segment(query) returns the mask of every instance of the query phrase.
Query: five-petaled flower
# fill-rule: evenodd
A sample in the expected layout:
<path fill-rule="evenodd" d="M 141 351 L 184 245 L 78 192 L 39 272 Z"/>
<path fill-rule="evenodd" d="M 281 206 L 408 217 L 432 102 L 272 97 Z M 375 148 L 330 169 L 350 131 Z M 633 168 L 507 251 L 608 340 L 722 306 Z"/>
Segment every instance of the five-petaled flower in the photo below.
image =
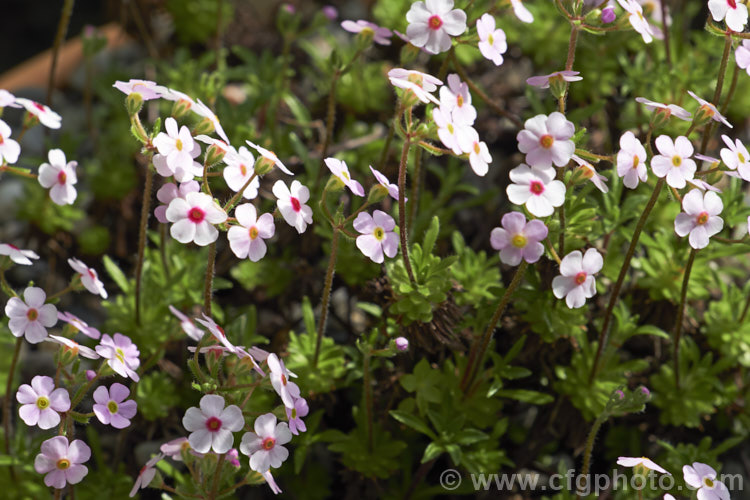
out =
<path fill-rule="evenodd" d="M 414 2 L 405 17 L 409 23 L 406 33 L 411 43 L 417 47 L 424 47 L 429 53 L 436 54 L 448 51 L 452 46 L 451 37 L 463 34 L 466 30 L 466 13 L 462 10 L 453 8 L 454 0 L 426 0 Z"/>
<path fill-rule="evenodd" d="M 139 94 L 143 101 L 161 98 L 167 90 L 165 87 L 158 85 L 152 81 L 137 79 L 131 79 L 127 82 L 121 81 L 117 81 L 112 86 L 127 95 L 135 93 Z"/>
<path fill-rule="evenodd" d="M 555 170 L 550 166 L 543 168 L 531 168 L 523 163 L 511 170 L 509 175 L 512 182 L 506 189 L 508 198 L 512 203 L 526 206 L 530 213 L 538 217 L 543 217 L 551 215 L 556 207 L 560 206 L 564 203 L 566 187 L 563 182 L 555 179 Z"/>
<path fill-rule="evenodd" d="M 647 154 L 644 147 L 631 131 L 626 131 L 620 138 L 619 143 L 621 148 L 617 155 L 617 175 L 623 178 L 623 184 L 630 189 L 634 189 L 638 186 L 639 182 L 646 182 L 647 178 L 647 171 L 646 166 Z"/>
<path fill-rule="evenodd" d="M 59 424 L 61 419 L 59 413 L 68 411 L 71 405 L 70 398 L 67 390 L 63 388 L 56 388 L 52 377 L 36 375 L 31 381 L 31 385 L 25 384 L 21 385 L 16 394 L 16 399 L 20 403 L 19 414 L 22 420 L 29 426 L 37 425 L 42 429 L 50 429 Z"/>
<path fill-rule="evenodd" d="M 60 129 L 62 119 L 60 115 L 47 106 L 25 98 L 16 98 L 14 101 L 24 107 L 29 114 L 38 118 L 40 123 L 45 126 L 52 129 Z"/>
<path fill-rule="evenodd" d="M 540 114 L 527 120 L 524 125 L 524 129 L 517 133 L 518 147 L 521 152 L 526 154 L 526 163 L 533 167 L 541 167 L 555 165 L 559 167 L 565 166 L 571 158 L 575 150 L 575 145 L 572 138 L 575 133 L 575 127 L 572 122 L 568 121 L 562 113 L 556 111 L 548 115 Z"/>
<path fill-rule="evenodd" d="M 312 209 L 306 203 L 310 197 L 309 189 L 297 180 L 293 181 L 290 188 L 281 180 L 279 180 L 272 186 L 272 192 L 277 198 L 277 206 L 283 217 L 286 222 L 297 230 L 300 234 L 304 232 L 308 224 L 312 223 Z"/>
<path fill-rule="evenodd" d="M 670 473 L 660 466 L 651 460 L 645 457 L 618 457 L 617 464 L 627 467 L 635 467 L 639 466 L 646 469 L 655 471 L 666 474 L 671 475 Z"/>
<path fill-rule="evenodd" d="M 37 473 L 45 474 L 44 481 L 46 486 L 61 489 L 68 484 L 77 484 L 88 474 L 88 468 L 82 464 L 88 461 L 91 455 L 91 449 L 82 440 L 75 440 L 69 443 L 68 438 L 64 436 L 56 436 L 43 442 L 41 446 L 41 453 L 36 456 L 34 463 L 34 467 Z"/>
<path fill-rule="evenodd" d="M 44 163 L 40 166 L 38 181 L 45 188 L 50 188 L 50 197 L 55 204 L 62 205 L 71 204 L 76 200 L 77 192 L 74 186 L 77 182 L 77 178 L 75 169 L 77 165 L 77 161 L 66 162 L 65 154 L 59 149 L 54 149 L 49 151 L 48 155 L 49 163 Z"/>
<path fill-rule="evenodd" d="M 94 391 L 93 396 L 95 403 L 93 406 L 94 413 L 100 422 L 106 425 L 111 425 L 115 428 L 120 429 L 124 429 L 130 425 L 130 419 L 134 417 L 137 411 L 137 403 L 133 399 L 125 401 L 130 394 L 130 390 L 122 384 L 115 382 L 108 389 L 104 386 L 100 386 Z"/>
<path fill-rule="evenodd" d="M 391 45 L 391 38 L 393 34 L 391 30 L 387 28 L 381 27 L 374 23 L 364 20 L 357 20 L 356 22 L 351 20 L 344 20 L 341 24 L 342 28 L 347 31 L 353 33 L 359 33 L 363 32 L 372 34 L 372 39 L 375 43 L 383 45 Z"/>
<path fill-rule="evenodd" d="M 545 89 L 550 87 L 550 83 L 556 79 L 566 82 L 580 81 L 584 78 L 579 76 L 580 71 L 570 71 L 557 71 L 546 75 L 534 76 L 527 79 L 526 83 L 530 85 Z"/>
<path fill-rule="evenodd" d="M 165 164 L 167 168 L 167 172 L 159 171 L 160 175 L 176 175 L 177 179 L 181 182 L 192 180 L 194 171 L 194 160 L 200 153 L 200 145 L 193 138 L 188 127 L 184 125 L 178 129 L 178 124 L 174 118 L 169 117 L 164 121 L 166 132 L 160 132 L 153 141 L 153 145 L 157 148 L 159 154 L 165 157 Z M 184 176 L 181 172 L 185 172 Z"/>
<path fill-rule="evenodd" d="M 467 83 L 461 81 L 459 75 L 455 74 L 449 74 L 447 78 L 447 85 L 440 88 L 439 93 L 441 103 L 440 108 L 445 112 L 449 113 L 452 120 L 460 125 L 472 125 L 475 121 L 477 115 L 476 110 L 471 104 L 471 95 Z"/>
<path fill-rule="evenodd" d="M 192 407 L 187 410 L 182 421 L 185 428 L 191 433 L 188 437 L 191 448 L 200 453 L 207 453 L 210 449 L 219 454 L 225 453 L 232 447 L 234 438 L 232 433 L 241 430 L 244 424 L 244 420 L 241 409 L 235 405 L 230 405 L 225 408 L 225 401 L 223 397 L 215 394 L 209 394 L 202 397 L 200 403 L 200 408 Z"/>
<path fill-rule="evenodd" d="M 572 309 L 582 307 L 588 298 L 594 297 L 596 291 L 594 274 L 598 273 L 603 266 L 603 259 L 600 253 L 594 248 L 589 248 L 584 255 L 578 250 L 571 252 L 563 258 L 560 264 L 560 276 L 555 277 L 552 282 L 553 294 L 559 299 L 565 297 L 567 306 Z"/>
<path fill-rule="evenodd" d="M 736 0 L 708 0 L 708 6 L 714 21 L 719 21 L 724 20 L 729 29 L 736 32 L 742 32 L 748 21 L 748 9 L 746 5 L 740 1 Z"/>
<path fill-rule="evenodd" d="M 200 192 L 200 185 L 197 181 L 191 180 L 189 181 L 180 183 L 179 187 L 173 183 L 166 183 L 156 193 L 157 198 L 162 204 L 155 208 L 154 214 L 160 223 L 167 223 L 169 222 L 166 216 L 166 212 L 169 205 L 172 200 L 178 197 L 184 199 L 189 192 Z"/>
<path fill-rule="evenodd" d="M 708 191 L 704 193 L 698 189 L 693 189 L 682 198 L 682 206 L 684 211 L 677 215 L 674 223 L 675 231 L 679 236 L 683 237 L 689 234 L 689 245 L 695 249 L 705 248 L 709 242 L 709 238 L 722 230 L 723 226 L 723 220 L 719 215 L 723 209 L 723 204 L 719 196 L 714 191 Z"/>
<path fill-rule="evenodd" d="M 138 347 L 132 342 L 130 338 L 119 333 L 115 333 L 114 338 L 107 334 L 103 334 L 100 343 L 96 348 L 96 352 L 101 356 L 106 359 L 109 366 L 118 374 L 128 379 L 128 377 L 137 382 L 139 381 L 139 376 L 135 370 L 140 366 L 140 361 L 138 357 L 140 353 Z"/>
<path fill-rule="evenodd" d="M 284 405 L 288 408 L 293 408 L 295 400 L 300 397 L 300 390 L 296 383 L 290 381 L 289 377 L 296 377 L 296 375 L 289 371 L 277 355 L 272 353 L 266 359 L 268 366 L 271 372 L 270 377 L 273 388 L 281 398 Z"/>
<path fill-rule="evenodd" d="M 721 158 L 728 167 L 733 170 L 737 170 L 738 174 L 743 180 L 750 181 L 750 154 L 742 142 L 737 138 L 733 144 L 728 136 L 722 134 L 722 139 L 728 148 L 723 148 L 720 152 Z"/>
<path fill-rule="evenodd" d="M 396 87 L 411 91 L 420 101 L 426 104 L 432 102 L 437 105 L 441 103 L 430 93 L 435 91 L 438 85 L 442 85 L 443 82 L 434 76 L 413 70 L 408 70 L 401 68 L 394 68 L 388 72 L 389 79 L 392 85 Z"/>
<path fill-rule="evenodd" d="M 9 318 L 8 326 L 14 336 L 19 337 L 24 336 L 28 342 L 35 344 L 44 340 L 48 336 L 47 329 L 57 324 L 57 308 L 52 304 L 45 304 L 47 294 L 39 287 L 27 287 L 24 292 L 24 301 L 17 297 L 9 298 L 5 308 L 5 313 Z"/>
<path fill-rule="evenodd" d="M 304 398 L 299 398 L 295 400 L 293 408 L 285 407 L 290 432 L 295 435 L 306 431 L 306 426 L 301 417 L 307 416 L 309 412 L 308 404 Z"/>
<path fill-rule="evenodd" d="M 694 160 L 690 158 L 694 154 L 694 149 L 692 144 L 686 136 L 678 136 L 674 141 L 668 135 L 661 135 L 655 139 L 656 147 L 660 154 L 654 156 L 651 160 L 651 166 L 653 171 L 656 176 L 662 178 L 666 176 L 666 181 L 669 186 L 680 189 L 685 187 L 687 180 L 693 179 L 697 166 Z"/>
<path fill-rule="evenodd" d="M 628 12 L 628 17 L 631 25 L 635 31 L 641 34 L 645 43 L 649 43 L 653 40 L 654 36 L 653 28 L 644 17 L 642 6 L 635 0 L 618 0 L 618 2 L 625 11 Z"/>
<path fill-rule="evenodd" d="M 286 422 L 277 423 L 277 418 L 271 412 L 258 417 L 254 423 L 254 432 L 247 432 L 242 437 L 240 451 L 250 457 L 250 469 L 262 473 L 268 471 L 270 467 L 277 468 L 288 458 L 288 450 L 282 445 L 291 441 L 292 434 Z"/>
<path fill-rule="evenodd" d="M 491 60 L 497 66 L 501 65 L 504 61 L 502 54 L 507 51 L 507 47 L 506 35 L 502 29 L 496 29 L 496 24 L 495 19 L 490 13 L 485 13 L 476 23 L 477 33 L 479 38 L 478 47 L 483 56 L 487 59 Z"/>
<path fill-rule="evenodd" d="M 493 249 L 498 250 L 502 262 L 508 265 L 515 266 L 520 264 L 523 259 L 529 263 L 536 263 L 544 252 L 544 246 L 541 242 L 548 236 L 548 230 L 542 221 L 535 219 L 527 222 L 525 216 L 519 212 L 505 213 L 501 221 L 502 227 L 497 227 L 492 230 L 490 236 L 490 242 Z"/>
<path fill-rule="evenodd" d="M 691 465 L 683 465 L 683 477 L 686 483 L 690 486 L 698 489 L 697 494 L 698 500 L 730 500 L 730 495 L 728 489 L 722 482 L 718 480 L 716 471 L 711 467 L 703 463 L 695 462 Z"/>
<path fill-rule="evenodd" d="M 264 239 L 272 238 L 275 228 L 272 214 L 267 213 L 257 216 L 256 208 L 251 204 L 247 203 L 238 206 L 235 211 L 235 216 L 239 224 L 230 227 L 227 235 L 231 249 L 238 258 L 248 258 L 255 263 L 265 256 L 266 252 L 266 246 Z"/>
<path fill-rule="evenodd" d="M 229 188 L 234 192 L 238 192 L 247 184 L 242 195 L 245 199 L 252 199 L 258 196 L 259 182 L 259 178 L 255 173 L 254 166 L 255 160 L 251 152 L 246 147 L 241 146 L 236 154 L 230 153 L 225 156 L 224 160 L 227 165 L 223 170 L 222 174 Z"/>
<path fill-rule="evenodd" d="M 390 258 L 394 257 L 398 250 L 398 237 L 394 231 L 395 225 L 394 219 L 383 211 L 375 210 L 372 216 L 368 213 L 364 212 L 359 213 L 353 223 L 354 229 L 361 233 L 356 239 L 356 245 L 364 255 L 368 257 L 375 263 L 382 263 L 384 260 L 384 255 Z"/>
<path fill-rule="evenodd" d="M 165 213 L 167 220 L 174 223 L 169 230 L 172 237 L 181 243 L 195 242 L 198 246 L 206 246 L 218 239 L 218 231 L 213 225 L 227 221 L 227 215 L 211 196 L 205 193 L 197 192 L 191 192 L 186 194 L 185 198 L 174 198 L 170 203 Z"/>
<path fill-rule="evenodd" d="M 7 256 L 16 264 L 27 265 L 32 265 L 31 259 L 39 259 L 39 257 L 33 250 L 23 250 L 11 244 L 0 243 L 0 255 Z"/>

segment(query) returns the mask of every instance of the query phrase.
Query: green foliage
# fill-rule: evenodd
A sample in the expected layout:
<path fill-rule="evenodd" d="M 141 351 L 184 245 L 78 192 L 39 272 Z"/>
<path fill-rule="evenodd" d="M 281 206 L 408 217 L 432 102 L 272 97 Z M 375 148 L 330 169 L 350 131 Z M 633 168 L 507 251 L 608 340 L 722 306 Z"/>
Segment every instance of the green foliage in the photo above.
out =
<path fill-rule="evenodd" d="M 175 31 L 182 41 L 186 43 L 197 42 L 205 42 L 215 35 L 219 17 L 219 6 L 224 10 L 221 12 L 222 30 L 228 25 L 233 16 L 233 6 L 231 2 L 218 2 L 211 0 L 169 0 L 165 3 L 167 9 L 174 19 Z"/>
<path fill-rule="evenodd" d="M 454 251 L 458 259 L 450 268 L 451 275 L 461 286 L 461 290 L 454 295 L 457 305 L 476 305 L 486 300 L 494 299 L 500 287 L 500 273 L 498 269 L 498 258 L 496 254 L 488 258 L 484 251 L 476 252 L 466 245 L 463 237 L 457 230 L 452 233 L 452 242 Z"/>
<path fill-rule="evenodd" d="M 179 394 L 174 389 L 174 382 L 165 372 L 151 372 L 142 377 L 137 387 L 137 397 L 139 414 L 148 420 L 155 420 L 166 417 L 170 409 L 178 406 L 179 400 Z"/>
<path fill-rule="evenodd" d="M 259 287 L 263 287 L 265 294 L 269 297 L 273 297 L 277 296 L 286 290 L 294 277 L 294 270 L 289 266 L 279 264 L 281 259 L 276 260 L 264 259 L 256 262 L 245 259 L 231 267 L 230 273 L 231 277 L 238 281 L 243 288 L 249 291 L 253 291 Z"/>
<path fill-rule="evenodd" d="M 721 297 L 710 302 L 704 317 L 705 323 L 704 329 L 709 345 L 724 356 L 729 358 L 745 367 L 750 367 L 750 321 L 740 321 L 740 317 L 745 309 L 750 291 L 747 284 L 743 290 L 721 283 Z"/>

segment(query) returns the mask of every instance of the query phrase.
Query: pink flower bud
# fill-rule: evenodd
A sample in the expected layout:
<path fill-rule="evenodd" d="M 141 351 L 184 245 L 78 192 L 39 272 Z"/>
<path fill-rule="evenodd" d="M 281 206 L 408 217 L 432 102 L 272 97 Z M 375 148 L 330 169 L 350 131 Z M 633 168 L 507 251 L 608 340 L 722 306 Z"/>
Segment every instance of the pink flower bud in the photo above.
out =
<path fill-rule="evenodd" d="M 338 12 L 336 8 L 335 7 L 331 5 L 327 5 L 322 8 L 322 12 L 326 18 L 327 18 L 332 21 L 336 20 L 338 16 Z"/>
<path fill-rule="evenodd" d="M 96 372 L 93 370 L 86 370 L 86 375 L 87 381 L 89 381 L 93 380 L 96 376 Z"/>
<path fill-rule="evenodd" d="M 404 337 L 399 337 L 395 339 L 395 343 L 396 347 L 399 351 L 404 352 L 408 350 L 409 344 L 408 340 Z"/>
<path fill-rule="evenodd" d="M 601 17 L 601 23 L 608 24 L 614 22 L 616 18 L 616 13 L 615 15 L 614 7 L 607 7 L 602 10 Z"/>

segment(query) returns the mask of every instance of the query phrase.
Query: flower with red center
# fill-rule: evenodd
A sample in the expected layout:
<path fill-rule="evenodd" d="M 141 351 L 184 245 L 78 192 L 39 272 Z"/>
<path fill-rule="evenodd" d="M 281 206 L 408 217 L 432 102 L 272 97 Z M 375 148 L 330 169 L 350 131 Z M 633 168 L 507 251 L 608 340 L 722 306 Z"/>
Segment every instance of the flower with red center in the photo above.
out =
<path fill-rule="evenodd" d="M 138 347 L 132 342 L 130 338 L 119 333 L 115 333 L 114 338 L 107 334 L 103 335 L 99 344 L 95 349 L 98 354 L 107 360 L 107 364 L 117 373 L 126 378 L 128 377 L 137 382 L 139 381 L 139 376 L 136 371 L 140 364 Z"/>
<path fill-rule="evenodd" d="M 100 422 L 106 425 L 111 425 L 115 428 L 120 429 L 124 429 L 130 425 L 130 419 L 134 417 L 137 411 L 137 403 L 133 400 L 125 400 L 130 394 L 130 390 L 125 386 L 119 383 L 113 383 L 109 389 L 103 386 L 98 387 L 93 394 L 94 403 L 93 411 Z"/>
<path fill-rule="evenodd" d="M 647 178 L 647 171 L 646 166 L 647 154 L 644 147 L 631 131 L 627 131 L 620 138 L 619 143 L 621 148 L 617 155 L 617 175 L 623 178 L 623 184 L 630 189 L 635 189 L 638 185 L 639 181 L 646 182 Z"/>
<path fill-rule="evenodd" d="M 232 191 L 237 192 L 250 181 L 250 184 L 244 190 L 242 196 L 246 199 L 252 199 L 258 196 L 259 183 L 259 179 L 254 170 L 255 158 L 246 147 L 241 146 L 236 154 L 230 154 L 226 155 L 224 160 L 227 165 L 223 170 L 222 174 L 228 186 Z"/>
<path fill-rule="evenodd" d="M 40 123 L 45 126 L 52 129 L 59 129 L 61 126 L 61 117 L 47 106 L 25 98 L 16 98 L 14 101 L 24 107 L 29 114 L 38 118 Z"/>
<path fill-rule="evenodd" d="M 409 23 L 406 33 L 411 43 L 417 47 L 424 47 L 429 53 L 436 54 L 447 51 L 452 47 L 451 36 L 457 36 L 463 34 L 466 30 L 466 13 L 459 9 L 453 9 L 454 0 L 427 0 L 414 2 L 405 17 Z"/>
<path fill-rule="evenodd" d="M 34 252 L 30 250 L 22 250 L 12 244 L 0 243 L 0 255 L 8 256 L 14 263 L 24 265 L 32 265 L 31 259 L 39 259 L 39 256 Z"/>
<path fill-rule="evenodd" d="M 175 198 L 171 201 L 165 213 L 167 220 L 174 223 L 169 230 L 172 237 L 181 243 L 195 242 L 198 246 L 205 246 L 217 240 L 219 231 L 213 225 L 225 222 L 227 218 L 226 214 L 210 195 L 198 192 L 190 192 L 184 198 Z"/>
<path fill-rule="evenodd" d="M 575 145 L 572 138 L 575 133 L 575 127 L 572 122 L 568 121 L 561 112 L 553 112 L 549 116 L 541 114 L 525 121 L 524 128 L 517 135 L 518 147 L 521 152 L 526 154 L 526 162 L 533 167 L 542 167 L 554 165 L 561 167 L 567 165 L 575 150 Z"/>
<path fill-rule="evenodd" d="M 310 196 L 309 189 L 296 180 L 291 183 L 291 187 L 288 187 L 282 180 L 278 180 L 272 187 L 272 192 L 277 198 L 277 206 L 283 217 L 286 222 L 297 230 L 300 234 L 304 232 L 308 224 L 312 223 L 312 210 L 306 203 Z"/>
<path fill-rule="evenodd" d="M 0 164 L 3 160 L 9 164 L 15 164 L 20 154 L 20 146 L 17 141 L 10 138 L 12 132 L 10 127 L 2 120 L 0 120 Z"/>
<path fill-rule="evenodd" d="M 276 415 L 268 413 L 258 417 L 254 423 L 254 432 L 247 432 L 242 437 L 240 451 L 250 457 L 250 469 L 262 473 L 268 471 L 271 467 L 278 468 L 289 456 L 288 450 L 283 445 L 291 441 L 292 434 L 286 422 L 277 423 Z"/>
<path fill-rule="evenodd" d="M 253 262 L 259 261 L 266 253 L 266 245 L 263 239 L 269 239 L 274 235 L 275 227 L 272 214 L 267 213 L 263 214 L 258 217 L 255 207 L 250 203 L 239 205 L 235 211 L 235 216 L 239 225 L 234 225 L 229 228 L 227 236 L 232 250 L 239 259 L 248 258 Z"/>
<path fill-rule="evenodd" d="M 360 234 L 356 239 L 356 245 L 362 253 L 376 263 L 382 263 L 384 260 L 384 255 L 390 258 L 394 257 L 397 253 L 398 249 L 398 237 L 394 231 L 395 225 L 394 219 L 384 212 L 379 210 L 375 210 L 372 216 L 365 212 L 361 212 L 354 221 L 353 226 Z"/>
<path fill-rule="evenodd" d="M 679 189 L 684 188 L 687 180 L 693 179 L 697 166 L 694 160 L 690 158 L 694 154 L 694 149 L 688 138 L 684 136 L 677 137 L 674 141 L 667 135 L 661 135 L 655 139 L 656 147 L 660 154 L 654 156 L 651 160 L 651 166 L 653 171 L 656 176 L 662 178 L 666 176 L 666 181 L 669 186 Z"/>
<path fill-rule="evenodd" d="M 186 195 L 191 192 L 200 192 L 200 185 L 197 181 L 191 180 L 186 182 L 182 182 L 179 187 L 173 183 L 165 183 L 156 193 L 157 198 L 162 204 L 155 208 L 154 214 L 160 223 L 168 223 L 169 221 L 166 217 L 166 213 L 168 206 L 173 199 L 178 198 L 185 199 Z"/>
<path fill-rule="evenodd" d="M 536 263 L 544 252 L 544 246 L 541 242 L 548 236 L 548 229 L 541 220 L 526 221 L 526 217 L 520 212 L 511 212 L 504 215 L 501 221 L 502 227 L 497 227 L 492 230 L 490 236 L 490 242 L 492 247 L 500 252 L 499 255 L 502 262 L 508 265 L 515 266 L 520 264 L 523 259 L 529 263 Z"/>
<path fill-rule="evenodd" d="M 729 29 L 736 32 L 742 32 L 748 21 L 748 8 L 744 3 L 733 0 L 708 0 L 708 6 L 714 21 L 719 21 L 724 20 Z"/>
<path fill-rule="evenodd" d="M 281 397 L 282 401 L 287 408 L 293 408 L 295 400 L 300 397 L 300 390 L 296 383 L 290 381 L 289 377 L 296 376 L 286 368 L 283 362 L 278 358 L 276 354 L 270 354 L 266 361 L 271 372 L 270 376 L 272 385 L 277 393 Z"/>
<path fill-rule="evenodd" d="M 40 166 L 38 181 L 45 188 L 50 188 L 50 197 L 54 203 L 61 205 L 72 204 L 75 200 L 77 196 L 77 192 L 74 186 L 77 182 L 77 177 L 75 171 L 77 165 L 77 161 L 66 162 L 65 154 L 59 149 L 54 149 L 49 151 L 48 155 L 49 163 L 44 163 Z"/>
<path fill-rule="evenodd" d="M 45 304 L 46 294 L 40 287 L 27 287 L 24 292 L 24 301 L 17 297 L 10 298 L 5 307 L 5 313 L 9 318 L 8 326 L 14 336 L 18 337 L 25 336 L 26 340 L 33 344 L 39 343 L 47 337 L 47 329 L 57 324 L 57 308 L 51 304 Z"/>
<path fill-rule="evenodd" d="M 107 293 L 95 270 L 87 266 L 80 260 L 73 258 L 69 258 L 68 261 L 69 265 L 80 275 L 81 282 L 86 289 L 94 295 L 99 295 L 106 300 L 107 296 Z"/>
<path fill-rule="evenodd" d="M 68 438 L 63 436 L 57 436 L 43 442 L 41 446 L 41 453 L 36 456 L 34 463 L 34 467 L 37 473 L 45 474 L 44 482 L 46 486 L 61 489 L 68 484 L 77 484 L 88 474 L 88 468 L 82 464 L 89 460 L 91 453 L 90 447 L 80 440 L 75 440 L 69 443 Z"/>
<path fill-rule="evenodd" d="M 155 465 L 164 458 L 165 454 L 160 453 L 148 461 L 141 469 L 132 489 L 129 494 L 129 497 L 134 497 L 139 489 L 144 489 L 149 486 L 149 485 L 154 478 L 156 473 Z"/>
<path fill-rule="evenodd" d="M 223 397 L 218 395 L 204 395 L 200 402 L 200 408 L 192 407 L 187 410 L 182 421 L 185 428 L 191 433 L 188 437 L 191 448 L 200 453 L 207 453 L 210 449 L 219 454 L 225 453 L 231 449 L 233 444 L 233 433 L 241 430 L 244 425 L 244 420 L 241 409 L 235 405 L 230 405 L 225 408 L 225 401 Z"/>
<path fill-rule="evenodd" d="M 730 495 L 728 489 L 722 482 L 718 480 L 716 471 L 711 467 L 703 463 L 695 462 L 691 466 L 687 465 L 683 465 L 683 477 L 685 481 L 690 487 L 698 489 L 697 494 L 698 500 L 730 500 Z"/>
<path fill-rule="evenodd" d="M 495 19 L 490 13 L 485 13 L 481 18 L 476 21 L 477 34 L 479 38 L 478 47 L 482 55 L 487 59 L 492 61 L 497 66 L 501 65 L 504 61 L 502 54 L 507 51 L 506 35 L 502 29 L 496 29 L 496 24 Z"/>
<path fill-rule="evenodd" d="M 693 189 L 683 197 L 682 202 L 683 212 L 677 215 L 674 223 L 675 231 L 679 236 L 683 237 L 689 234 L 689 243 L 692 248 L 697 249 L 705 248 L 709 242 L 709 238 L 723 229 L 723 220 L 719 215 L 723 209 L 723 204 L 720 197 L 714 191 L 708 191 L 704 193 L 698 189 Z"/>
<path fill-rule="evenodd" d="M 506 189 L 509 200 L 513 203 L 526 206 L 530 213 L 538 217 L 545 217 L 552 214 L 555 207 L 561 206 L 564 202 L 566 189 L 564 183 L 555 179 L 555 170 L 550 166 L 543 168 L 531 168 L 523 163 L 509 172 L 512 183 Z"/>
<path fill-rule="evenodd" d="M 16 394 L 17 401 L 22 405 L 19 409 L 19 415 L 26 425 L 31 426 L 39 425 L 40 429 L 50 429 L 59 424 L 61 419 L 59 413 L 67 412 L 70 408 L 71 404 L 68 392 L 64 387 L 56 389 L 52 377 L 36 375 L 31 381 L 31 385 L 25 384 L 21 385 Z"/>
<path fill-rule="evenodd" d="M 559 299 L 565 297 L 567 306 L 572 309 L 582 307 L 585 303 L 586 299 L 594 296 L 596 291 L 594 274 L 598 273 L 603 266 L 603 259 L 600 253 L 594 248 L 589 248 L 584 255 L 577 250 L 570 253 L 563 258 L 560 264 L 560 276 L 555 277 L 552 282 L 553 294 Z"/>

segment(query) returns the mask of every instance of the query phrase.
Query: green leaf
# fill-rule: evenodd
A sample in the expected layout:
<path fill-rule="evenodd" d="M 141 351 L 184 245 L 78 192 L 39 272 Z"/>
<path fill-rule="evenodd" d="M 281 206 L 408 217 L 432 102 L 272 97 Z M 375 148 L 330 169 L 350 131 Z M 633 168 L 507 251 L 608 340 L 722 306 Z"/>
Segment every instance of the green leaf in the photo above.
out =
<path fill-rule="evenodd" d="M 551 403 L 554 399 L 551 395 L 542 393 L 537 391 L 521 389 L 501 389 L 496 392 L 496 396 L 499 396 L 520 401 L 539 405 Z"/>
<path fill-rule="evenodd" d="M 419 432 L 428 436 L 433 440 L 438 439 L 434 432 L 430 429 L 424 420 L 413 414 L 397 410 L 391 410 L 390 415 L 397 420 L 407 426 Z"/>
<path fill-rule="evenodd" d="M 130 290 L 129 282 L 121 270 L 114 262 L 110 257 L 105 255 L 103 258 L 104 265 L 106 270 L 110 276 L 124 294 L 128 294 Z"/>

